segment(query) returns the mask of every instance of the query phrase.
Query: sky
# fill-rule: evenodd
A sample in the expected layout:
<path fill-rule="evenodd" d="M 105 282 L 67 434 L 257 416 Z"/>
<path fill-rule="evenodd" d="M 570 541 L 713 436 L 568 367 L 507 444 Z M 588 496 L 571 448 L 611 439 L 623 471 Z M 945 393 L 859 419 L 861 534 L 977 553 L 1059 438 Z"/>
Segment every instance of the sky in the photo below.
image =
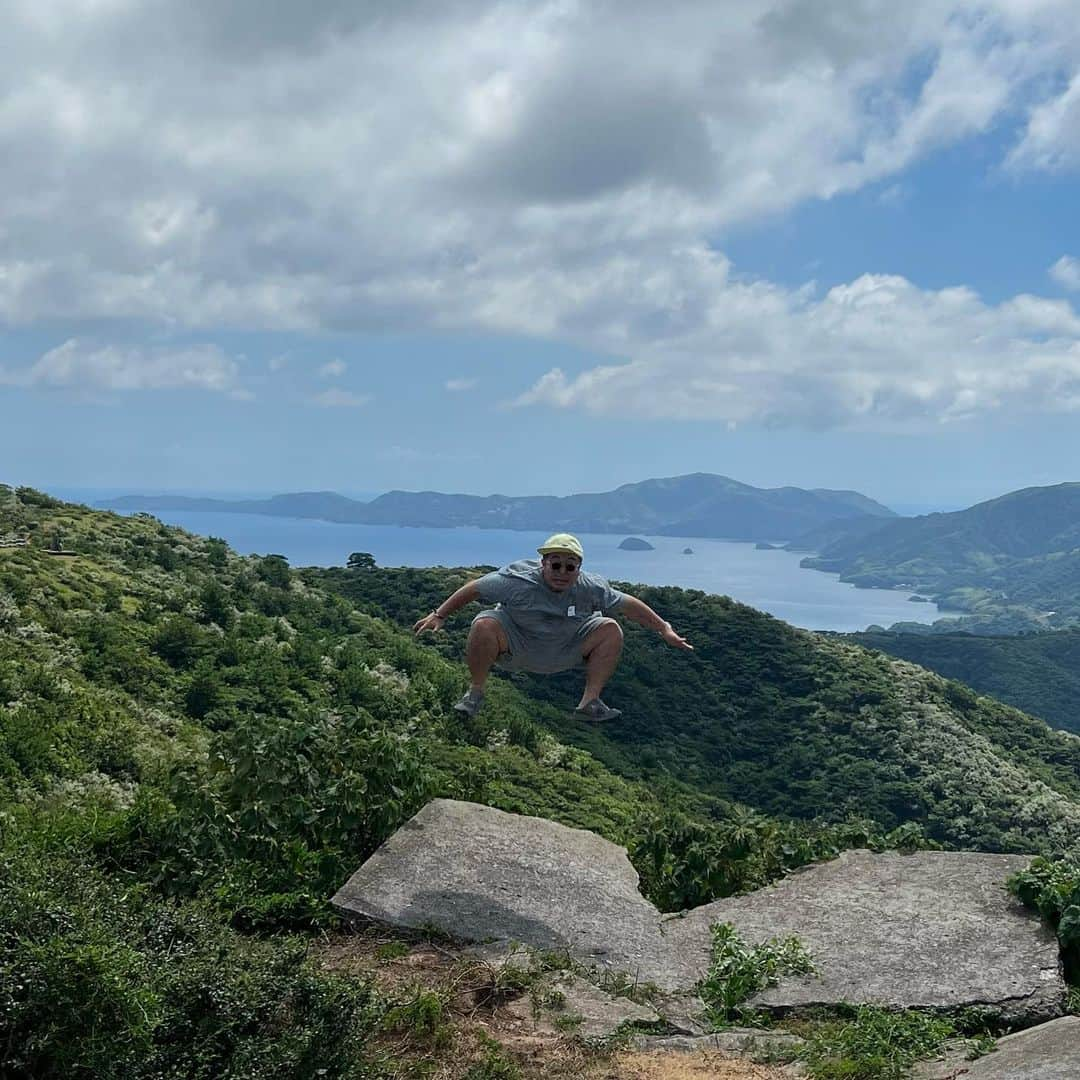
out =
<path fill-rule="evenodd" d="M 960 507 L 1022 487 L 1080 480 L 1080 27 L 1074 0 L 653 0 L 367 0 L 306 5 L 252 0 L 0 0 L 0 480 L 53 490 L 104 489 L 136 493 L 432 490 L 519 495 L 601 491 L 650 477 L 708 471 L 755 485 L 855 489 L 903 511 Z"/>

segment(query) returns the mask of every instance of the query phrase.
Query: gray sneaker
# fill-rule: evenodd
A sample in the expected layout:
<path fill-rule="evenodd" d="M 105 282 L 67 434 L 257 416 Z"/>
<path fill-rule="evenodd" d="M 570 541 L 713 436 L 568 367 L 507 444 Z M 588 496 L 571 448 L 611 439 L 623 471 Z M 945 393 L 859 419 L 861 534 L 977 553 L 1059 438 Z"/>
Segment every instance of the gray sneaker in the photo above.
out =
<path fill-rule="evenodd" d="M 454 704 L 453 709 L 471 718 L 475 717 L 479 711 L 483 702 L 484 696 L 483 691 L 470 689 L 463 696 L 459 701 Z"/>
<path fill-rule="evenodd" d="M 594 698 L 575 710 L 575 714 L 593 722 L 603 722 L 617 719 L 622 715 L 621 710 L 615 709 L 608 706 L 599 698 Z"/>

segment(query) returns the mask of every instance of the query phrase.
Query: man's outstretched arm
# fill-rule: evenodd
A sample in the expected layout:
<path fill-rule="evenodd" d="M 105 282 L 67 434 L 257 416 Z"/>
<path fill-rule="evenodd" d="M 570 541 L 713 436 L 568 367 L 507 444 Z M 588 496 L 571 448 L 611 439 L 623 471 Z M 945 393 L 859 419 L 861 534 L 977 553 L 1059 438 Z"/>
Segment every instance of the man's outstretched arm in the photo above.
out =
<path fill-rule="evenodd" d="M 441 629 L 447 619 L 456 611 L 472 601 L 479 599 L 479 594 L 476 580 L 467 583 L 457 590 L 434 609 L 414 624 L 413 629 L 417 635 L 425 631 L 433 631 Z"/>
<path fill-rule="evenodd" d="M 683 637 L 676 632 L 669 622 L 662 619 L 652 608 L 636 597 L 630 594 L 623 594 L 623 600 L 617 609 L 618 613 L 648 629 L 656 630 L 669 645 L 678 648 L 693 651 L 693 646 Z"/>

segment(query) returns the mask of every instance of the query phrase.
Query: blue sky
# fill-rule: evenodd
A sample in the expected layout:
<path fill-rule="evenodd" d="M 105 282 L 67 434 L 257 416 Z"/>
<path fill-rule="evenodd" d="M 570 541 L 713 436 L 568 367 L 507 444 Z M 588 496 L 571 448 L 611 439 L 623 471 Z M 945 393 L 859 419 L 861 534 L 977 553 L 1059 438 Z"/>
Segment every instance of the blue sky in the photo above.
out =
<path fill-rule="evenodd" d="M 488 2 L 300 6 L 271 12 L 253 0 L 88 4 L 10 4 L 0 93 L 0 317 L 0 480 L 58 490 L 257 492 L 328 489 L 357 494 L 395 488 L 515 494 L 597 491 L 649 477 L 710 470 L 756 485 L 854 488 L 902 510 L 961 506 L 1025 486 L 1080 480 L 1080 186 L 1080 35 L 1073 5 L 1062 0 L 986 0 L 981 3 L 771 0 L 733 3 Z"/>

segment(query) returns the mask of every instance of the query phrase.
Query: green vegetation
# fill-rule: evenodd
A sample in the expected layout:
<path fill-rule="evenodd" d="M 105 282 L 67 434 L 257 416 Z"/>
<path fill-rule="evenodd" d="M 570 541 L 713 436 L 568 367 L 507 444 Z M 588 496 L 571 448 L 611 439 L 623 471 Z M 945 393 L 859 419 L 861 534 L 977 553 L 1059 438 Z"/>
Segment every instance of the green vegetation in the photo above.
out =
<path fill-rule="evenodd" d="M 850 642 L 911 661 L 1039 718 L 1054 727 L 1080 734 L 1080 629 L 1053 632 L 1005 636 L 974 635 L 969 633 L 931 634 L 873 632 L 845 635 Z"/>
<path fill-rule="evenodd" d="M 657 898 L 702 896 L 768 879 L 823 851 L 813 826 L 760 821 L 733 842 L 726 819 L 738 809 L 674 780 L 655 792 L 628 768 L 626 778 L 556 736 L 562 710 L 532 703 L 509 682 L 494 687 L 481 723 L 465 723 L 448 707 L 460 692 L 461 670 L 429 646 L 293 573 L 280 556 L 237 559 L 220 540 L 193 537 L 142 514 L 126 519 L 69 506 L 27 489 L 0 488 L 0 531 L 33 536 L 32 546 L 3 551 L 0 574 L 0 1045 L 19 1046 L 18 1066 L 38 1075 L 93 1075 L 158 1076 L 178 1040 L 191 1055 L 186 1075 L 243 1076 L 253 1055 L 265 1057 L 264 1075 L 310 1075 L 327 1059 L 328 1076 L 375 1075 L 380 1066 L 367 1049 L 374 1034 L 397 1022 L 416 1028 L 426 1002 L 382 1003 L 361 980 L 344 985 L 307 964 L 304 943 L 335 920 L 326 900 L 367 854 L 432 795 L 469 798 L 595 830 L 621 843 L 641 835 Z M 79 557 L 56 560 L 44 551 L 58 534 Z M 693 867 L 703 850 L 722 863 L 697 880 Z M 382 577 L 357 558 L 350 577 Z M 771 827 L 770 852 L 754 850 Z"/>
<path fill-rule="evenodd" d="M 375 1075 L 364 1047 L 364 1033 L 377 1025 L 381 1007 L 364 983 L 324 975 L 307 964 L 305 940 L 282 936 L 262 940 L 235 933 L 201 905 L 164 902 L 147 886 L 113 878 L 84 856 L 54 846 L 59 837 L 6 837 L 0 860 L 0 1038 L 3 1075 L 116 1078 L 261 1076 L 282 1077 L 329 1075 L 356 1078 Z"/>
<path fill-rule="evenodd" d="M 956 1034 L 956 1028 L 949 1020 L 914 1011 L 894 1012 L 867 1006 L 860 1006 L 844 1016 L 818 1024 L 809 1033 L 808 1044 L 801 1054 L 815 1080 L 904 1080 L 915 1061 L 933 1056 L 949 1037 Z"/>
<path fill-rule="evenodd" d="M 617 729 L 584 725 L 569 714 L 580 687 L 580 673 L 536 677 L 521 673 L 494 679 L 494 689 L 520 688 L 534 704 L 532 712 L 563 743 L 580 747 L 620 776 L 647 782 L 651 791 L 705 793 L 725 808 L 736 802 L 756 812 L 712 811 L 724 824 L 703 834 L 670 812 L 633 832 L 636 866 L 667 908 L 699 902 L 704 892 L 737 891 L 769 878 L 773 853 L 801 864 L 847 846 L 908 842 L 995 851 L 1075 852 L 1080 834 L 1080 742 L 1010 708 L 921 670 L 836 639 L 801 631 L 728 599 L 690 590 L 633 586 L 633 591 L 672 621 L 697 647 L 693 654 L 671 651 L 654 635 L 628 625 L 624 655 L 607 696 L 627 707 Z M 303 580 L 346 597 L 364 611 L 406 627 L 465 580 L 472 571 L 400 569 L 358 574 L 344 570 L 302 571 Z M 460 617 L 443 633 L 425 638 L 430 653 L 461 661 L 469 618 Z M 716 855 L 744 853 L 737 881 L 721 881 Z M 790 818 L 816 823 L 813 835 L 800 838 L 791 831 Z M 658 829 L 664 856 L 657 857 L 648 834 Z M 478 719 L 481 725 L 502 726 L 485 711 Z M 885 840 L 882 834 L 900 827 L 906 832 Z M 704 891 L 691 886 L 711 875 Z M 775 818 L 782 815 L 790 824 L 778 828 Z"/>
<path fill-rule="evenodd" d="M 1036 857 L 1028 869 L 1013 876 L 1008 883 L 1011 890 L 1024 904 L 1038 911 L 1055 929 L 1059 938 L 1066 975 L 1075 986 L 1080 986 L 1080 865 L 1073 862 Z"/>
<path fill-rule="evenodd" d="M 698 987 L 698 991 L 707 1008 L 709 1021 L 718 1029 L 741 1017 L 739 1006 L 755 993 L 775 984 L 782 975 L 812 973 L 815 969 L 811 958 L 796 937 L 772 939 L 750 946 L 743 942 L 731 924 L 718 922 L 711 927 L 712 940 L 710 967 L 705 978 Z"/>
<path fill-rule="evenodd" d="M 462 1080 L 520 1080 L 521 1074 L 520 1070 L 512 1061 L 508 1060 L 499 1046 L 494 1040 L 482 1039 L 485 1044 L 485 1054 L 483 1059 L 471 1067 Z"/>
<path fill-rule="evenodd" d="M 7 1047 L 3 1070 L 37 1076 L 381 1077 L 390 1069 L 380 1041 L 397 1035 L 433 1048 L 444 1038 L 445 1005 L 422 994 L 385 1001 L 362 977 L 334 978 L 309 960 L 310 944 L 336 920 L 327 899 L 372 850 L 431 796 L 465 798 L 595 831 L 629 848 L 648 896 L 669 911 L 754 887 L 847 847 L 950 845 L 1066 853 L 1079 833 L 1080 745 L 958 687 L 844 643 L 802 633 L 723 598 L 678 590 L 639 590 L 699 646 L 693 657 L 676 654 L 633 629 L 613 691 L 627 703 L 628 722 L 617 731 L 589 728 L 569 716 L 576 679 L 495 678 L 481 716 L 468 722 L 450 709 L 461 690 L 465 619 L 444 635 L 418 643 L 406 628 L 471 571 L 381 571 L 358 556 L 349 570 L 295 572 L 277 554 L 239 559 L 220 539 L 194 537 L 145 515 L 123 518 L 58 502 L 35 491 L 0 486 L 0 534 L 29 535 L 31 545 L 0 550 L 0 1046 Z M 515 1066 L 491 1047 L 476 1076 L 512 1076 Z M 76 558 L 47 554 L 57 536 Z"/>

